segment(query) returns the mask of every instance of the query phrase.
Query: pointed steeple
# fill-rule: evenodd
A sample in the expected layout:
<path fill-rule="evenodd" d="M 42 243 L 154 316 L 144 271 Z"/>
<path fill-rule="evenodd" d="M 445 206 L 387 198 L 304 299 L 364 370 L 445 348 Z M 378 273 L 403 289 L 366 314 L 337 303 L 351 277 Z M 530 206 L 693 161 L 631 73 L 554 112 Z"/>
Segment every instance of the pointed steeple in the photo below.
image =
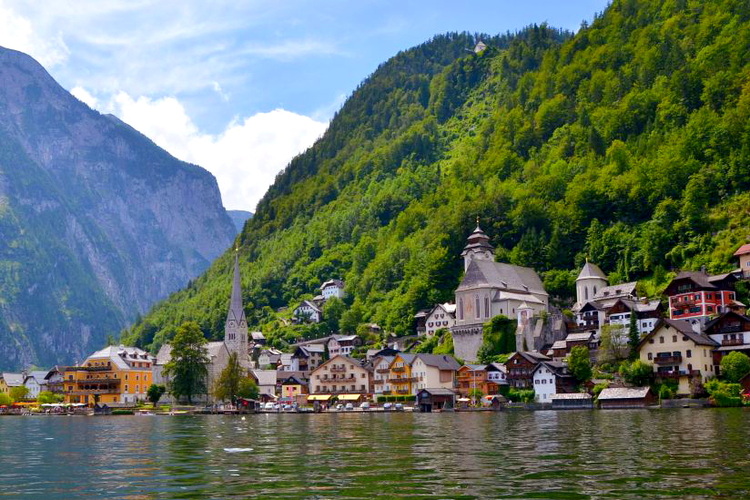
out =
<path fill-rule="evenodd" d="M 476 228 L 467 239 L 467 243 L 461 255 L 464 259 L 465 267 L 465 271 L 468 269 L 469 265 L 472 260 L 485 260 L 494 261 L 494 248 L 489 242 L 489 238 L 479 226 L 479 219 L 477 216 L 477 226 Z"/>
<path fill-rule="evenodd" d="M 241 366 L 246 369 L 249 367 L 248 336 L 248 327 L 242 299 L 242 291 L 241 280 L 238 257 L 238 249 L 236 249 L 235 254 L 231 297 L 225 325 L 225 336 L 224 341 L 230 353 L 236 352 Z"/>

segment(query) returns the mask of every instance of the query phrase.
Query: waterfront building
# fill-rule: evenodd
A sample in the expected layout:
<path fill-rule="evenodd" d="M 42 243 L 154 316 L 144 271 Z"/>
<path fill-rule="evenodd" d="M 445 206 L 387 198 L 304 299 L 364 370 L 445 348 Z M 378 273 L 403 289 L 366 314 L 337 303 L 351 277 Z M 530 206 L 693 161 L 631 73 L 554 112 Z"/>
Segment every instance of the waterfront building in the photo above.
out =
<path fill-rule="evenodd" d="M 553 409 L 593 409 L 593 399 L 591 395 L 587 393 L 557 393 L 550 396 Z"/>
<path fill-rule="evenodd" d="M 373 373 L 373 387 L 374 393 L 378 395 L 383 394 L 390 394 L 391 389 L 389 383 L 390 366 L 395 356 L 379 355 L 372 359 Z"/>
<path fill-rule="evenodd" d="M 533 378 L 533 374 L 539 364 L 544 361 L 551 361 L 550 358 L 540 353 L 532 352 L 515 352 L 509 358 L 505 364 L 509 386 L 516 389 L 534 389 Z"/>
<path fill-rule="evenodd" d="M 109 346 L 92 354 L 80 365 L 65 367 L 63 371 L 63 392 L 66 403 L 80 403 L 92 406 L 97 403 L 104 404 L 133 404 L 145 400 L 148 387 L 153 383 L 152 372 L 155 358 L 141 348 L 120 346 Z"/>
<path fill-rule="evenodd" d="M 303 380 L 299 377 L 295 375 L 291 375 L 283 380 L 280 385 L 280 393 L 281 395 L 280 400 L 286 403 L 303 403 L 305 402 L 300 400 L 300 397 L 305 397 L 309 392 L 309 385 L 308 381 Z"/>
<path fill-rule="evenodd" d="M 258 386 L 260 396 L 262 401 L 269 401 L 277 399 L 277 392 L 278 372 L 274 369 L 267 370 L 263 369 L 255 369 L 250 371 L 250 375 L 255 381 Z"/>
<path fill-rule="evenodd" d="M 309 388 L 311 395 L 321 395 L 336 396 L 341 401 L 357 401 L 365 398 L 372 393 L 371 386 L 372 375 L 370 370 L 363 366 L 358 360 L 341 355 L 337 355 L 324 363 L 316 369 L 311 372 Z"/>
<path fill-rule="evenodd" d="M 0 375 L 0 393 L 9 393 L 11 388 L 15 387 L 22 386 L 24 379 L 24 375 L 21 373 L 6 372 L 2 372 Z"/>
<path fill-rule="evenodd" d="M 411 363 L 411 374 L 412 380 L 409 394 L 416 394 L 416 391 L 422 389 L 434 389 L 441 388 L 453 390 L 456 386 L 456 372 L 461 366 L 452 356 L 431 354 L 416 354 Z"/>
<path fill-rule="evenodd" d="M 657 398 L 653 392 L 649 387 L 635 388 L 609 388 L 603 389 L 597 399 L 601 409 L 643 408 L 657 404 Z"/>
<path fill-rule="evenodd" d="M 558 361 L 542 361 L 537 365 L 532 374 L 533 388 L 535 392 L 535 401 L 542 403 L 552 403 L 551 395 L 573 392 L 575 389 L 575 380 L 569 372 L 565 364 Z"/>
<path fill-rule="evenodd" d="M 445 303 L 443 304 L 438 304 L 427 314 L 425 322 L 425 334 L 428 336 L 434 336 L 436 331 L 440 329 L 451 329 L 455 324 L 455 320 L 456 304 Z"/>
<path fill-rule="evenodd" d="M 479 391 L 482 395 L 495 394 L 498 392 L 499 384 L 488 379 L 489 372 L 487 371 L 488 365 L 466 364 L 458 369 L 456 373 L 456 383 L 457 389 L 462 398 L 471 398 L 475 391 Z M 501 373 L 498 371 L 493 371 L 492 374 Z"/>
<path fill-rule="evenodd" d="M 387 382 L 389 389 L 383 391 L 383 394 L 404 395 L 415 394 L 415 384 L 417 380 L 412 374 L 412 363 L 417 354 L 398 353 L 393 358 L 389 366 L 389 370 Z"/>
<path fill-rule="evenodd" d="M 508 386 L 507 371 L 504 364 L 494 362 L 487 365 L 486 366 L 485 370 L 487 374 L 488 388 L 489 391 L 490 384 L 494 384 L 498 386 L 496 392 L 500 390 L 500 388 Z"/>
<path fill-rule="evenodd" d="M 425 388 L 419 390 L 415 396 L 415 403 L 421 412 L 431 412 L 434 410 L 441 410 L 447 408 L 453 408 L 456 404 L 457 394 L 454 390 L 446 388 Z"/>
<path fill-rule="evenodd" d="M 719 344 L 707 336 L 696 332 L 690 322 L 682 320 L 662 319 L 650 333 L 643 337 L 638 345 L 639 357 L 642 361 L 653 365 L 657 377 L 663 380 L 672 379 L 679 381 L 677 393 L 681 395 L 689 395 L 697 391 L 696 384 L 704 382 L 715 374 L 712 352 Z"/>
<path fill-rule="evenodd" d="M 46 390 L 57 394 L 61 394 L 64 392 L 63 385 L 64 380 L 63 373 L 57 365 L 47 372 L 45 376 L 45 380 Z"/>
<path fill-rule="evenodd" d="M 694 323 L 705 324 L 710 317 L 720 314 L 729 310 L 733 310 L 744 314 L 745 305 L 737 301 L 734 286 L 736 278 L 732 273 L 710 276 L 704 271 L 681 271 L 668 285 L 664 293 L 668 296 L 669 304 L 669 318 L 675 320 L 688 320 Z"/>
<path fill-rule="evenodd" d="M 31 399 L 37 399 L 40 392 L 48 390 L 46 376 L 49 371 L 32 371 L 25 374 L 24 375 L 23 385 L 27 387 L 28 391 L 28 397 Z"/>
<path fill-rule="evenodd" d="M 261 350 L 258 357 L 257 366 L 260 368 L 264 368 L 270 366 L 275 369 L 280 363 L 282 352 L 274 348 L 270 348 Z"/>
<path fill-rule="evenodd" d="M 483 340 L 483 325 L 493 317 L 500 315 L 518 319 L 519 325 L 548 310 L 548 296 L 538 275 L 533 269 L 494 261 L 494 250 L 486 235 L 478 225 L 469 237 L 462 253 L 465 271 L 464 276 L 455 293 L 456 315 L 455 325 L 451 329 L 453 336 L 456 356 L 468 362 L 476 361 L 478 352 Z M 537 346 L 528 346 L 531 350 Z"/>

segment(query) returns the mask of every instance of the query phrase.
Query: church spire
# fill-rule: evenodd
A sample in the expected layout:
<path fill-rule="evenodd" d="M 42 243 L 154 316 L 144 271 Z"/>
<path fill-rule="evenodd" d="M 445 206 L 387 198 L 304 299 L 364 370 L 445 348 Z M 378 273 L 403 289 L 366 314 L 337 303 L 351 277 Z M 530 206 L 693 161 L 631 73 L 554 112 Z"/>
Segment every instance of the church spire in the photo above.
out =
<path fill-rule="evenodd" d="M 249 355 L 248 348 L 248 331 L 247 322 L 242 299 L 242 290 L 238 256 L 238 249 L 235 249 L 235 254 L 231 297 L 225 325 L 225 336 L 224 341 L 230 353 L 236 351 L 240 365 L 244 368 L 248 368 Z"/>
<path fill-rule="evenodd" d="M 494 249 L 490 243 L 489 238 L 479 226 L 479 218 L 477 215 L 477 228 L 471 233 L 467 239 L 467 243 L 461 255 L 464 259 L 465 271 L 467 270 L 469 265 L 472 260 L 485 260 L 494 261 Z"/>

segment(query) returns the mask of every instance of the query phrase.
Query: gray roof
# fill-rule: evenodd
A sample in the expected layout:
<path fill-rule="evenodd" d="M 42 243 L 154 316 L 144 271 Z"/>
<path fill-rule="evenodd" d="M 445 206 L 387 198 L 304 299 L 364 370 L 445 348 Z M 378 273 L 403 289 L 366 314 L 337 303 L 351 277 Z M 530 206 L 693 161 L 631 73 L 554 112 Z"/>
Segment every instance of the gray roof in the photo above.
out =
<path fill-rule="evenodd" d="M 24 379 L 23 374 L 19 373 L 6 372 L 2 372 L 2 377 L 5 382 L 7 386 L 12 387 L 19 386 L 23 385 Z"/>
<path fill-rule="evenodd" d="M 484 260 L 472 260 L 467 269 L 464 277 L 457 291 L 486 287 L 497 288 L 502 290 L 547 295 L 541 280 L 538 275 L 533 269 L 505 263 L 500 263 Z"/>
<path fill-rule="evenodd" d="M 242 322 L 247 323 L 246 317 L 243 305 L 241 281 L 238 258 L 238 253 L 235 251 L 231 297 L 226 319 L 227 323 L 231 320 L 238 322 Z"/>
<path fill-rule="evenodd" d="M 630 295 L 635 296 L 636 290 L 637 282 L 629 282 L 620 284 L 612 285 L 599 289 L 594 299 L 598 301 L 604 299 L 627 296 Z"/>
<path fill-rule="evenodd" d="M 600 400 L 635 399 L 640 399 L 646 397 L 651 388 L 648 387 L 640 387 L 636 388 L 607 388 L 602 390 L 598 398 Z"/>
<path fill-rule="evenodd" d="M 163 344 L 157 354 L 156 359 L 156 365 L 165 365 L 171 361 L 172 348 L 171 344 Z M 209 358 L 213 358 L 217 356 L 222 349 L 226 347 L 223 341 L 213 341 L 203 345 Z"/>
<path fill-rule="evenodd" d="M 674 320 L 666 318 L 661 318 L 657 323 L 652 331 L 642 338 L 639 344 L 639 348 L 652 337 L 663 327 L 675 329 L 698 345 L 704 345 L 714 347 L 718 346 L 719 344 L 708 336 L 701 334 L 695 332 L 691 323 L 686 320 Z"/>
<path fill-rule="evenodd" d="M 581 333 L 571 333 L 567 335 L 564 341 L 566 342 L 570 341 L 572 342 L 579 341 L 586 341 L 590 340 L 593 335 L 593 332 L 585 332 Z"/>
<path fill-rule="evenodd" d="M 254 340 L 265 340 L 265 337 L 263 333 L 259 331 L 252 331 L 254 332 L 250 332 L 251 338 Z"/>
<path fill-rule="evenodd" d="M 458 395 L 454 391 L 449 389 L 443 388 L 426 388 L 419 391 L 420 392 L 427 392 L 434 396 L 453 396 Z"/>
<path fill-rule="evenodd" d="M 332 279 L 325 282 L 320 286 L 320 290 L 322 290 L 330 286 L 335 286 L 339 288 L 344 288 L 344 283 L 342 280 L 336 279 Z"/>
<path fill-rule="evenodd" d="M 277 379 L 277 370 L 252 370 L 253 375 L 258 379 L 258 385 L 261 386 L 276 385 Z"/>
<path fill-rule="evenodd" d="M 482 371 L 486 369 L 487 365 L 479 364 L 464 364 L 464 365 L 459 368 L 461 368 L 466 367 L 473 371 Z"/>
<path fill-rule="evenodd" d="M 588 400 L 593 399 L 591 395 L 587 393 L 557 393 L 551 395 L 549 399 L 556 400 Z"/>
<path fill-rule="evenodd" d="M 118 346 L 109 346 L 97 351 L 88 357 L 84 363 L 90 360 L 107 359 L 119 368 L 123 370 L 127 370 L 131 369 L 125 360 L 144 360 L 153 361 L 154 358 L 147 352 L 139 348 L 120 345 Z"/>
<path fill-rule="evenodd" d="M 486 368 L 489 371 L 499 371 L 503 373 L 507 373 L 507 369 L 504 364 L 500 363 L 496 363 L 494 362 L 489 364 L 488 364 Z"/>
<path fill-rule="evenodd" d="M 428 366 L 436 367 L 441 370 L 458 370 L 461 366 L 456 359 L 450 356 L 446 355 L 424 354 L 417 354 L 414 361 L 418 358 Z"/>
<path fill-rule="evenodd" d="M 606 280 L 606 276 L 600 268 L 596 264 L 586 261 L 579 274 L 576 281 L 583 279 L 590 278 L 600 278 Z"/>
<path fill-rule="evenodd" d="M 32 378 L 36 380 L 37 384 L 42 385 L 46 383 L 45 380 L 46 375 L 50 372 L 47 371 L 32 371 L 27 373 L 23 381 L 24 386 L 26 383 L 27 379 Z"/>

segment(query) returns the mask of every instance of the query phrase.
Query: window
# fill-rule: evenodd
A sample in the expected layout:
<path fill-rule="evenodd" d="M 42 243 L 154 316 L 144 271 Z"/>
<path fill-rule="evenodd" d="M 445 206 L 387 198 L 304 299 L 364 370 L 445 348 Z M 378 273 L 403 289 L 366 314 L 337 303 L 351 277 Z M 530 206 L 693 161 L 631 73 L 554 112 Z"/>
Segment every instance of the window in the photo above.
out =
<path fill-rule="evenodd" d="M 664 342 L 664 338 L 662 335 L 660 338 L 659 336 L 660 343 L 663 344 Z"/>
<path fill-rule="evenodd" d="M 475 296 L 475 310 L 476 308 L 475 314 L 476 318 L 480 318 L 480 300 L 478 296 L 479 295 Z"/>
<path fill-rule="evenodd" d="M 461 298 L 459 298 L 459 319 L 462 320 L 463 320 L 463 299 Z"/>
<path fill-rule="evenodd" d="M 652 360 L 653 359 L 653 355 L 652 353 L 648 353 L 647 358 L 648 360 Z"/>
<path fill-rule="evenodd" d="M 686 356 L 687 358 L 691 358 L 692 356 L 692 351 L 688 349 L 687 351 L 686 349 Z"/>
<path fill-rule="evenodd" d="M 676 343 L 677 341 L 677 336 L 675 335 L 673 335 L 672 340 L 673 343 Z"/>
<path fill-rule="evenodd" d="M 485 297 L 484 302 L 485 300 L 485 317 L 488 318 L 490 317 L 490 306 L 489 297 Z"/>

